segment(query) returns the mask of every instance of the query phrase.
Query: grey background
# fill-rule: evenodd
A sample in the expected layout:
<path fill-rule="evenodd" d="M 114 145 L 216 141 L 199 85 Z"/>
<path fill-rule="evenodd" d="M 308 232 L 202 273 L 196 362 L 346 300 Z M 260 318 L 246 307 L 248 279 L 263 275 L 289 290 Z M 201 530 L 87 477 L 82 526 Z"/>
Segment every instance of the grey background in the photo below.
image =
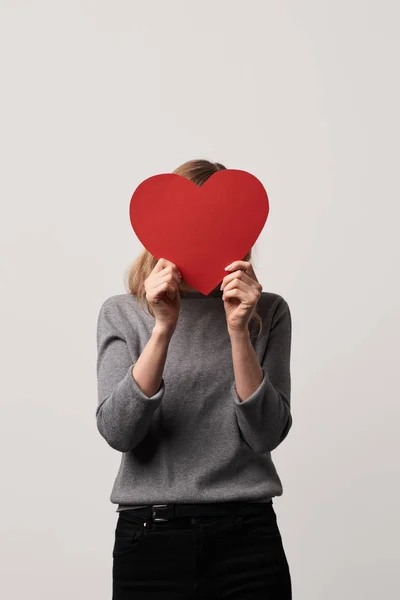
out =
<path fill-rule="evenodd" d="M 255 271 L 265 290 L 281 293 L 290 304 L 293 321 L 292 372 L 293 428 L 286 441 L 272 454 L 285 490 L 274 502 L 291 571 L 295 600 L 397 599 L 400 593 L 397 574 L 399 554 L 399 398 L 398 387 L 399 285 L 398 281 L 399 157 L 399 8 L 396 2 L 326 1 L 264 1 L 143 2 L 125 1 L 14 2 L 0 1 L 1 131 L 2 382 L 0 430 L 2 464 L 1 491 L 1 596 L 8 599 L 111 599 L 111 555 L 116 514 L 108 499 L 121 456 L 106 445 L 96 430 L 95 326 L 99 305 L 107 296 L 125 291 L 122 276 L 141 248 L 129 225 L 128 208 L 132 191 L 147 176 L 172 170 L 187 159 L 204 157 L 255 173 L 266 186 L 271 202 L 270 217 L 255 247 Z"/>

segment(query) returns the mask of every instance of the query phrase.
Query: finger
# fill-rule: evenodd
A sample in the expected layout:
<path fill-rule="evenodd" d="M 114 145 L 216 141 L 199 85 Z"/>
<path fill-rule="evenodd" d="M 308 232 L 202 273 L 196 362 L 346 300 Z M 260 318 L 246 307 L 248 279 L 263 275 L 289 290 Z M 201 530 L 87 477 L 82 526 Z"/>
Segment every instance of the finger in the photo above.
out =
<path fill-rule="evenodd" d="M 171 285 L 178 291 L 179 287 L 181 283 L 181 279 L 178 274 L 177 272 L 168 270 L 165 274 L 161 273 L 160 276 L 160 281 L 164 282 L 165 281 L 166 281 Z"/>
<path fill-rule="evenodd" d="M 252 282 L 254 283 L 255 281 L 251 276 L 244 272 L 240 270 L 238 270 L 224 277 L 221 287 L 222 290 L 226 288 L 227 284 L 237 278 L 249 284 L 249 286 Z"/>
<path fill-rule="evenodd" d="M 181 284 L 182 277 L 179 271 L 176 266 L 172 263 L 170 263 L 164 267 L 159 274 L 160 277 L 166 279 L 164 278 L 169 276 L 171 279 L 174 278 L 179 286 L 180 282 Z"/>
<path fill-rule="evenodd" d="M 246 261 L 238 260 L 231 263 L 226 267 L 225 266 L 225 270 L 230 271 L 236 270 L 237 269 L 241 269 L 245 270 L 249 268 L 251 265 L 250 261 Z"/>
<path fill-rule="evenodd" d="M 223 298 L 225 302 L 228 298 L 233 298 L 238 300 L 244 305 L 251 307 L 255 305 L 257 300 L 257 296 L 252 292 L 250 294 L 248 290 L 244 290 L 240 288 L 234 288 L 223 292 Z"/>
<path fill-rule="evenodd" d="M 240 279 L 235 279 L 226 284 L 226 285 L 223 290 L 223 294 L 230 290 L 237 289 L 248 292 L 250 288 L 250 285 L 246 282 Z"/>
<path fill-rule="evenodd" d="M 157 275 L 157 279 L 158 279 L 162 281 L 168 280 L 166 281 L 173 281 L 173 280 L 179 283 L 181 282 L 181 278 L 178 273 L 178 271 L 173 269 L 169 266 L 165 268 Z"/>
<path fill-rule="evenodd" d="M 166 264 L 165 265 L 165 260 L 164 258 L 160 258 L 157 262 L 153 270 L 153 271 L 157 273 L 161 271 L 165 268 Z"/>
<path fill-rule="evenodd" d="M 162 298 L 163 294 L 168 294 L 169 298 L 171 293 L 173 297 L 177 293 L 177 289 L 167 281 L 163 281 L 154 287 L 150 294 L 150 298 L 154 303 L 158 303 Z"/>
<path fill-rule="evenodd" d="M 249 261 L 235 261 L 229 265 L 224 269 L 227 270 L 231 273 L 236 270 L 239 269 L 246 272 L 251 277 L 257 281 L 259 281 L 258 280 L 254 271 L 252 263 Z"/>
<path fill-rule="evenodd" d="M 172 267 L 172 269 L 178 273 L 181 277 L 181 275 L 178 268 L 176 264 L 169 260 L 164 258 L 160 258 L 157 262 L 155 267 L 154 270 L 156 272 L 160 272 L 164 269 L 168 267 Z"/>

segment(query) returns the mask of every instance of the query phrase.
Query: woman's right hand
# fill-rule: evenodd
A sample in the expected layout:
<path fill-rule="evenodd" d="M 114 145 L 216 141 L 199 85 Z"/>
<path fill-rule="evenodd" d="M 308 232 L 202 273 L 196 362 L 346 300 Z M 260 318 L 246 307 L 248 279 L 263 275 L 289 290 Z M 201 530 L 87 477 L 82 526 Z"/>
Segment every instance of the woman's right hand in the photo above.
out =
<path fill-rule="evenodd" d="M 175 264 L 161 257 L 152 271 L 144 283 L 147 301 L 152 310 L 156 319 L 156 325 L 169 331 L 174 330 L 179 316 L 180 302 L 179 288 L 182 278 Z"/>

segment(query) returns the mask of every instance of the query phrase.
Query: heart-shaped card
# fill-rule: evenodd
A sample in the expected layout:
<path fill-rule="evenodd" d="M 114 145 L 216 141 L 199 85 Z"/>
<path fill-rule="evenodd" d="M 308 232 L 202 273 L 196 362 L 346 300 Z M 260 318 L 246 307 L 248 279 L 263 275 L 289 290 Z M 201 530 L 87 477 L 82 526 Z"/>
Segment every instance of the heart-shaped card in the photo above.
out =
<path fill-rule="evenodd" d="M 200 187 L 184 177 L 173 173 L 155 175 L 143 181 L 136 189 L 132 195 L 129 208 L 131 225 L 141 243 L 156 258 L 164 258 L 176 264 L 185 282 L 206 295 L 218 285 L 226 275 L 225 266 L 236 260 L 242 260 L 254 244 L 263 228 L 269 214 L 269 202 L 267 193 L 261 182 L 253 175 L 243 170 L 225 169 L 216 172 Z"/>

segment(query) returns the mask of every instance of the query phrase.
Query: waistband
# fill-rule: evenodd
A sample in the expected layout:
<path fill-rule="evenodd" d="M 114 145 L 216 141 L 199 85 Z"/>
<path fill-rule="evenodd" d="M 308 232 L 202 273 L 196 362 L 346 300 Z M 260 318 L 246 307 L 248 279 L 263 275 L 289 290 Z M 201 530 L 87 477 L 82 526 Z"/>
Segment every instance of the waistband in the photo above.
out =
<path fill-rule="evenodd" d="M 239 515 L 247 515 L 264 513 L 270 511 L 272 507 L 273 502 L 271 498 L 268 502 L 231 502 L 187 504 L 177 503 L 146 505 L 138 508 L 122 509 L 119 513 L 127 516 L 130 514 L 136 515 L 140 514 L 152 519 L 154 521 L 159 521 L 182 517 L 230 515 L 234 514 Z"/>

